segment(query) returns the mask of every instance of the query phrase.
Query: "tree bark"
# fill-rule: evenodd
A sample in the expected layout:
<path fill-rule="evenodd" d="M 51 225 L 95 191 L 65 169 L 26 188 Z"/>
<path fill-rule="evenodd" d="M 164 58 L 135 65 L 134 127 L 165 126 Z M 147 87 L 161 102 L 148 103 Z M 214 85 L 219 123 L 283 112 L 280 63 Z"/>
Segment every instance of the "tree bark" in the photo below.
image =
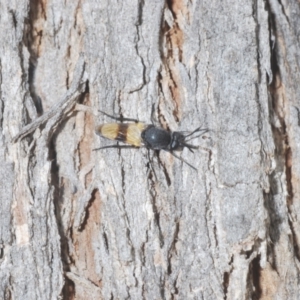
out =
<path fill-rule="evenodd" d="M 159 1 L 94 1 L 15 1 L 0 0 L 0 125 L 0 180 L 0 299 L 293 299 L 300 299 L 299 278 L 300 216 L 300 143 L 300 112 L 299 57 L 300 5 L 295 1 L 191 1 L 181 0 Z M 155 124 L 171 131 L 191 131 L 200 126 L 210 131 L 192 141 L 201 147 L 192 153 L 184 149 L 180 155 L 198 171 L 163 150 L 157 155 L 144 149 L 108 149 L 97 151 L 92 150 L 112 143 L 94 134 L 96 125 L 112 121 L 98 110 L 112 115 L 133 118 L 150 124 L 153 104 Z"/>

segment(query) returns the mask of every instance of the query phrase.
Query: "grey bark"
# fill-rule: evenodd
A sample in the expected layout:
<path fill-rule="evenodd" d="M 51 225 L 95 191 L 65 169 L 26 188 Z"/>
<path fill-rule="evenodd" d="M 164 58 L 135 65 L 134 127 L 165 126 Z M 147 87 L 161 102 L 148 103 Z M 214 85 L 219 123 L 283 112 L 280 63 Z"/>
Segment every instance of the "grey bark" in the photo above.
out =
<path fill-rule="evenodd" d="M 0 0 L 0 144 L 0 299 L 300 299 L 299 278 L 300 149 L 299 56 L 300 6 L 296 1 L 170 1 L 15 1 Z M 112 143 L 95 135 L 94 126 L 110 120 L 98 111 L 139 119 L 150 124 L 151 107 L 154 103 L 156 123 L 170 130 L 190 131 L 201 125 L 211 131 L 193 141 L 201 147 L 192 154 L 185 149 L 180 155 L 197 168 L 197 172 L 168 153 L 161 151 L 158 157 L 150 153 L 151 167 L 146 149 L 92 151 L 92 149 Z"/>

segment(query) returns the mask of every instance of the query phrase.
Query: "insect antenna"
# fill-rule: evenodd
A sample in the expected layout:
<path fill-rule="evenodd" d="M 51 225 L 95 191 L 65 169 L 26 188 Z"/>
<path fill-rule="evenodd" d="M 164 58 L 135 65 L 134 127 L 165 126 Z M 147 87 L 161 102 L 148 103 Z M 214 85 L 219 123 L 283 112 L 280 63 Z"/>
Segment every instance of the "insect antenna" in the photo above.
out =
<path fill-rule="evenodd" d="M 209 131 L 209 129 L 205 128 L 206 129 L 201 129 L 201 127 L 199 127 L 187 135 L 185 135 L 185 136 L 185 141 L 189 141 L 191 140 L 199 137 L 205 133 Z M 197 132 L 201 132 L 202 130 L 202 133 L 196 136 L 192 136 L 193 134 Z M 187 137 L 191 137 L 188 139 L 186 139 Z"/>

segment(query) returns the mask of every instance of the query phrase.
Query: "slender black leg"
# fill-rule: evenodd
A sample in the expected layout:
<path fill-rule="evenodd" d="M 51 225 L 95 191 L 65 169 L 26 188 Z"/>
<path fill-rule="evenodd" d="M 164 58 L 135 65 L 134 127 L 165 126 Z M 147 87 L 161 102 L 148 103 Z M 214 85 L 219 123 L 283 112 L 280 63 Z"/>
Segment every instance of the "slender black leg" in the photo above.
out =
<path fill-rule="evenodd" d="M 148 149 L 147 150 L 147 155 L 150 167 L 153 173 L 156 180 L 157 182 L 157 177 L 154 167 L 153 163 L 153 159 L 151 159 L 150 155 L 150 151 L 152 150 Z"/>
<path fill-rule="evenodd" d="M 93 149 L 93 151 L 105 149 L 111 148 L 126 149 L 136 149 L 140 148 L 135 146 L 129 145 L 122 145 L 114 144 L 116 145 L 111 145 L 105 146 L 98 148 Z"/>
<path fill-rule="evenodd" d="M 122 122 L 124 121 L 128 121 L 138 123 L 139 121 L 139 120 L 131 118 L 117 117 L 110 115 L 100 110 L 99 110 L 100 112 L 109 117 L 115 120 Z"/>
<path fill-rule="evenodd" d="M 169 153 L 178 159 L 185 163 L 193 169 L 197 171 L 198 170 L 184 159 L 181 157 L 175 154 L 174 152 L 168 151 Z"/>

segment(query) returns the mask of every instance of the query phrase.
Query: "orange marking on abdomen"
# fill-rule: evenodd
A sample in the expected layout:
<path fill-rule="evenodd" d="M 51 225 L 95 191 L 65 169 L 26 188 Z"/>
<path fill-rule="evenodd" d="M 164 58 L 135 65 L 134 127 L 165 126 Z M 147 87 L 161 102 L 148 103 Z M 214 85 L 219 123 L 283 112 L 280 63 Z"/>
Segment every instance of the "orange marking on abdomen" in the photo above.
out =
<path fill-rule="evenodd" d="M 137 147 L 141 147 L 142 143 L 141 133 L 144 131 L 147 125 L 143 123 L 107 123 L 105 124 L 99 125 L 96 130 L 98 134 L 99 134 L 104 137 L 111 140 L 118 140 Z"/>
<path fill-rule="evenodd" d="M 147 125 L 143 123 L 130 123 L 128 127 L 126 137 L 126 143 L 133 145 L 137 147 L 141 147 L 142 141 L 141 135 L 142 131 L 146 128 Z"/>
<path fill-rule="evenodd" d="M 115 140 L 118 135 L 119 124 L 117 123 L 106 123 L 108 124 L 103 124 L 98 126 L 96 130 L 97 132 L 98 133 L 104 137 L 111 140 Z"/>

